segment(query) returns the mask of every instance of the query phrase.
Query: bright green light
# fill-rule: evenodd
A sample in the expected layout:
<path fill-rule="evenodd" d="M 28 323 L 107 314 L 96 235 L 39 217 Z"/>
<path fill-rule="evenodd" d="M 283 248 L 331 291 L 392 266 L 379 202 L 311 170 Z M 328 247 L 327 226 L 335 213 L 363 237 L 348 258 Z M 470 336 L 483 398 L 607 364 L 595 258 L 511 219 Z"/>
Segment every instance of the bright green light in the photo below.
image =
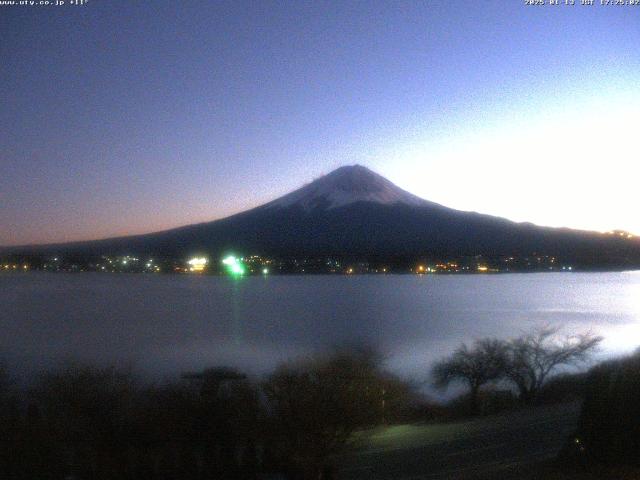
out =
<path fill-rule="evenodd" d="M 241 261 L 233 255 L 229 255 L 222 260 L 222 264 L 226 265 L 228 272 L 235 275 L 243 275 L 245 272 L 245 268 Z"/>
<path fill-rule="evenodd" d="M 235 264 L 231 266 L 231 272 L 235 274 L 243 274 L 244 272 L 244 268 L 239 264 Z"/>
<path fill-rule="evenodd" d="M 264 268 L 262 271 L 262 273 L 266 275 L 266 274 L 270 273 L 269 272 L 268 268 Z"/>

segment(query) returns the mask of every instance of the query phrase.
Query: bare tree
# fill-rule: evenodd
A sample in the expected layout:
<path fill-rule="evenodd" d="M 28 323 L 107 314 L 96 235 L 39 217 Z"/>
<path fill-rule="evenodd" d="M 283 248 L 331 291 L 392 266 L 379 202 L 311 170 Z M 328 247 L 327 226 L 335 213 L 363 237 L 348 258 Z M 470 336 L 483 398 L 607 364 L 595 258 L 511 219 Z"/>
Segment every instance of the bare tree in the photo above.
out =
<path fill-rule="evenodd" d="M 508 342 L 506 350 L 505 376 L 515 384 L 518 389 L 521 400 L 528 402 L 534 400 L 541 387 L 552 372 L 562 365 L 574 365 L 586 361 L 603 339 L 590 333 L 558 337 L 559 328 L 545 327 L 526 335 L 514 339 Z"/>
<path fill-rule="evenodd" d="M 486 384 L 503 376 L 506 347 L 504 342 L 496 339 L 483 339 L 475 342 L 471 348 L 463 344 L 449 357 L 442 360 L 434 365 L 432 372 L 435 386 L 442 389 L 446 388 L 453 382 L 465 383 L 470 389 L 470 409 L 474 415 L 478 410 L 478 394 L 481 387 Z"/>
<path fill-rule="evenodd" d="M 397 388 L 397 382 L 381 368 L 379 355 L 370 350 L 352 351 L 338 351 L 329 357 L 280 367 L 268 379 L 264 387 L 270 413 L 270 433 L 273 437 L 272 448 L 288 470 L 291 478 L 328 478 L 327 470 L 330 457 L 341 451 L 354 431 L 380 423 L 387 404 L 398 405 L 397 392 L 402 393 L 402 389 Z"/>

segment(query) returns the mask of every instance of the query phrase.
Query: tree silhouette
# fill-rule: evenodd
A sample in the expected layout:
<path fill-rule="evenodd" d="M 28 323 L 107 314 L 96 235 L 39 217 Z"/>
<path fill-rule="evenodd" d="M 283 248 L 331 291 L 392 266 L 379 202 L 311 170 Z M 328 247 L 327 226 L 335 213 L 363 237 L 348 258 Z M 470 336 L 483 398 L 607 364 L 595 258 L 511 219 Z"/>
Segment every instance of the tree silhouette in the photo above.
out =
<path fill-rule="evenodd" d="M 379 356 L 367 349 L 336 352 L 329 357 L 280 367 L 266 382 L 263 388 L 268 401 L 274 444 L 279 449 L 276 453 L 292 478 L 314 479 L 327 478 L 329 456 L 340 452 L 355 431 L 381 422 L 386 401 L 397 402 L 397 398 L 386 398 L 385 395 L 398 394 L 402 389 L 385 388 L 393 383 L 389 375 L 381 369 Z"/>
<path fill-rule="evenodd" d="M 483 339 L 475 342 L 471 348 L 464 343 L 450 356 L 436 363 L 432 369 L 432 376 L 434 380 L 434 385 L 438 388 L 444 389 L 454 382 L 459 382 L 469 386 L 470 408 L 472 414 L 478 413 L 478 396 L 480 388 L 486 384 L 501 377 L 504 373 L 506 345 L 502 341 L 495 339 Z"/>
<path fill-rule="evenodd" d="M 519 391 L 520 399 L 527 403 L 534 400 L 541 387 L 552 372 L 562 365 L 574 365 L 586 361 L 603 339 L 590 333 L 557 337 L 559 329 L 552 327 L 545 327 L 528 334 L 514 339 L 508 342 L 506 350 L 505 376 L 515 384 Z"/>

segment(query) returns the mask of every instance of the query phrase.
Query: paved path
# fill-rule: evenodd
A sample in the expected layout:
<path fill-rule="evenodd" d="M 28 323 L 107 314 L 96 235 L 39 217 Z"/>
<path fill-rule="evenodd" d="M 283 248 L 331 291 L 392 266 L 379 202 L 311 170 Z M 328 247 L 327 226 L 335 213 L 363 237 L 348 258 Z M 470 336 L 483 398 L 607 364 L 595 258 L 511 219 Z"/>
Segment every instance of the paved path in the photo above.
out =
<path fill-rule="evenodd" d="M 379 429 L 369 436 L 357 440 L 354 450 L 337 461 L 343 466 L 338 473 L 339 480 L 380 479 L 407 480 L 430 479 L 434 480 L 449 479 L 497 479 L 518 478 L 529 466 L 554 457 L 575 428 L 579 411 L 578 404 L 564 404 L 547 407 L 537 407 L 530 410 L 509 413 L 465 422 L 437 425 L 405 425 Z"/>

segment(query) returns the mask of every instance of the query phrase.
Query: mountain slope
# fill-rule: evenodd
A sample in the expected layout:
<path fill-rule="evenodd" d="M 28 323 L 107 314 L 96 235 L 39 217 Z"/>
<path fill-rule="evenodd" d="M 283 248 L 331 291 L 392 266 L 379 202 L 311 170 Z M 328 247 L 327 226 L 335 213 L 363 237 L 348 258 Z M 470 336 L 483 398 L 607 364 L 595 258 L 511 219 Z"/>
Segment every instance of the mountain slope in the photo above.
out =
<path fill-rule="evenodd" d="M 257 208 L 215 221 L 144 235 L 36 248 L 37 252 L 62 251 L 86 255 L 103 254 L 145 254 L 179 256 L 203 252 L 216 256 L 228 251 L 284 257 L 305 256 L 331 256 L 361 258 L 409 258 L 418 256 L 441 259 L 480 255 L 494 257 L 545 254 L 588 266 L 640 266 L 640 242 L 591 232 L 549 228 L 517 223 L 497 217 L 455 210 L 416 197 L 362 166 L 351 166 L 341 168 L 289 194 Z"/>

